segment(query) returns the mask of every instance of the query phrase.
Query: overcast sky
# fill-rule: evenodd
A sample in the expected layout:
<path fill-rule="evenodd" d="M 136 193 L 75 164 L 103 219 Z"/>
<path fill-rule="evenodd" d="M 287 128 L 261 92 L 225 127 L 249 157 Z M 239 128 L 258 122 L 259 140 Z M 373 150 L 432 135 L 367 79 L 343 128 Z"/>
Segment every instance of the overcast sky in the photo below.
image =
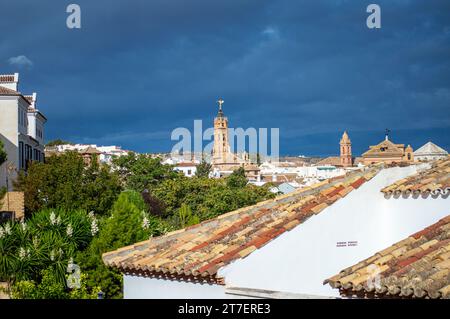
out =
<path fill-rule="evenodd" d="M 430 140 L 449 150 L 450 143 L 450 0 L 377 0 L 370 1 L 348 0 L 321 1 L 247 0 L 113 0 L 103 1 L 81 0 L 0 0 L 0 73 L 20 72 L 20 90 L 24 93 L 38 92 L 38 108 L 47 116 L 46 139 L 60 138 L 81 143 L 116 144 L 128 149 L 144 152 L 169 151 L 176 142 L 170 140 L 170 132 L 177 127 L 192 128 L 194 119 L 204 119 L 204 126 L 210 126 L 217 111 L 216 99 L 221 96 L 225 101 L 223 107 L 232 127 L 280 128 L 280 150 L 281 154 L 330 155 L 339 153 L 338 143 L 344 129 L 348 131 L 358 155 L 384 138 L 384 129 L 390 128 L 393 142 L 409 144 L 416 148 Z M 366 28 L 366 6 L 374 2 L 381 6 L 382 28 L 377 30 Z M 82 11 L 81 30 L 66 28 L 66 6 L 71 3 L 79 4 Z"/>

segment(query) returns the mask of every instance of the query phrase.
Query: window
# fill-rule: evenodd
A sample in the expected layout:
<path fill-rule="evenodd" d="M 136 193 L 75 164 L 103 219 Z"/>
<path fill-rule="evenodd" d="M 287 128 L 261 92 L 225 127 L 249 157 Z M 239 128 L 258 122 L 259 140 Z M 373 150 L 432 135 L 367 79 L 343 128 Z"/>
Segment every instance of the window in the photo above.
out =
<path fill-rule="evenodd" d="M 25 147 L 25 170 L 27 170 L 28 169 L 29 161 L 32 160 L 32 147 L 30 145 L 26 144 Z"/>
<path fill-rule="evenodd" d="M 34 149 L 33 160 L 38 161 L 40 161 L 41 155 L 41 154 L 40 150 L 36 149 Z"/>
<path fill-rule="evenodd" d="M 15 213 L 10 211 L 0 211 L 0 225 L 1 225 L 7 222 L 12 221 L 15 219 Z"/>
<path fill-rule="evenodd" d="M 24 146 L 23 142 L 19 142 L 19 169 L 25 168 L 24 167 Z"/>

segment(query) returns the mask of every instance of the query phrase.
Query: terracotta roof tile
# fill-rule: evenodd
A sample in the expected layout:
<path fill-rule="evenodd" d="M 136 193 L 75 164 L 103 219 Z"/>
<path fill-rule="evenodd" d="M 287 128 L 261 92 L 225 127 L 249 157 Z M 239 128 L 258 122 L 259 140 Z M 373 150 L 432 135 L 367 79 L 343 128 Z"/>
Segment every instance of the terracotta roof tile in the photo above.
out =
<path fill-rule="evenodd" d="M 330 165 L 337 166 L 341 166 L 341 160 L 339 156 L 331 156 L 326 158 L 325 158 L 321 160 L 317 163 L 315 164 L 318 166 Z"/>
<path fill-rule="evenodd" d="M 199 280 L 219 283 L 223 280 L 217 277 L 217 271 L 222 267 L 240 258 L 244 258 L 250 254 L 284 233 L 291 230 L 313 215 L 321 212 L 334 202 L 354 189 L 350 184 L 360 185 L 374 176 L 380 169 L 375 167 L 369 170 L 352 172 L 347 175 L 325 181 L 260 203 L 218 216 L 218 217 L 193 226 L 104 254 L 103 260 L 107 266 L 116 267 L 125 272 L 136 273 L 154 276 L 170 274 L 171 278 L 175 277 L 181 280 Z"/>
<path fill-rule="evenodd" d="M 435 196 L 439 195 L 447 197 L 450 192 L 450 158 L 446 158 L 435 162 L 431 168 L 404 179 L 398 181 L 380 190 L 387 196 L 395 196 L 397 197 L 401 195 L 408 196 L 431 195 Z"/>
<path fill-rule="evenodd" d="M 355 265 L 343 270 L 338 274 L 326 280 L 324 284 L 329 284 L 335 288 L 339 288 L 342 295 L 350 296 L 355 295 L 363 297 L 381 298 L 385 297 L 418 298 L 450 298 L 450 292 L 448 288 L 450 283 L 450 234 L 448 230 L 450 225 L 450 215 L 438 222 L 411 236 L 379 252 L 373 256 Z M 372 280 L 375 268 L 379 275 L 379 285 Z"/>
<path fill-rule="evenodd" d="M 21 93 L 17 91 L 11 89 L 5 88 L 7 87 L 0 86 L 0 95 L 4 95 L 19 96 L 21 95 Z"/>

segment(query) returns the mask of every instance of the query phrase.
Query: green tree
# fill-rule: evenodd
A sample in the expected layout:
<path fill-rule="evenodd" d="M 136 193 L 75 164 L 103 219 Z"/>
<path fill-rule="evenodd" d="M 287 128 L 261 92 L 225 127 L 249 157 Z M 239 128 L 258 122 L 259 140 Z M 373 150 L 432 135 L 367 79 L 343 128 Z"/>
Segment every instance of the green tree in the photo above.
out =
<path fill-rule="evenodd" d="M 239 168 L 233 171 L 227 178 L 227 184 L 229 187 L 236 188 L 241 188 L 246 186 L 247 184 L 247 180 L 245 175 L 245 171 L 243 167 L 239 167 Z"/>
<path fill-rule="evenodd" d="M 206 178 L 209 177 L 209 173 L 211 172 L 212 166 L 209 162 L 208 164 L 205 160 L 202 160 L 202 161 L 197 167 L 195 175 L 198 177 L 202 178 Z"/>
<path fill-rule="evenodd" d="M 178 213 L 183 204 L 189 206 L 192 212 L 199 217 L 200 221 L 215 217 L 221 214 L 243 207 L 254 204 L 258 202 L 269 198 L 273 198 L 274 194 L 270 192 L 268 187 L 259 187 L 252 185 L 244 185 L 245 180 L 240 187 L 231 186 L 228 179 L 188 178 L 187 177 L 176 180 L 167 180 L 162 182 L 155 187 L 152 192 L 153 196 L 160 199 L 165 204 L 165 211 L 164 215 L 170 220 L 175 220 L 174 225 L 179 225 L 178 220 Z"/>
<path fill-rule="evenodd" d="M 160 235 L 171 229 L 169 225 L 161 220 L 145 213 L 145 204 L 140 194 L 133 191 L 123 191 L 113 205 L 111 216 L 103 219 L 101 225 L 98 237 L 94 238 L 87 250 L 79 253 L 76 259 L 77 263 L 88 276 L 88 287 L 100 287 L 105 294 L 107 298 L 120 298 L 122 295 L 122 275 L 116 270 L 106 267 L 102 261 L 101 257 L 104 252 L 110 251 L 148 239 L 152 236 Z"/>
<path fill-rule="evenodd" d="M 181 204 L 183 205 L 178 209 L 178 218 L 179 226 L 182 228 L 193 225 L 197 224 L 201 221 L 197 215 L 193 214 L 191 208 L 187 205 L 185 204 Z"/>
<path fill-rule="evenodd" d="M 57 139 L 50 141 L 45 145 L 48 147 L 60 145 L 64 145 L 67 144 L 74 145 L 72 144 L 74 143 L 70 142 L 60 139 Z"/>
<path fill-rule="evenodd" d="M 176 179 L 183 175 L 181 172 L 174 171 L 172 165 L 166 165 L 162 163 L 160 158 L 154 158 L 144 154 L 138 154 L 131 152 L 124 156 L 113 158 L 113 164 L 120 176 L 123 183 L 127 189 L 131 189 L 141 193 L 142 192 L 147 189 L 151 189 L 161 181 L 169 179 Z"/>
<path fill-rule="evenodd" d="M 50 156 L 45 163 L 35 162 L 31 164 L 26 174 L 21 172 L 15 184 L 15 189 L 25 192 L 25 207 L 28 214 L 46 207 L 51 208 L 60 208 L 68 210 L 80 208 L 102 214 L 106 214 L 122 189 L 121 188 L 118 175 L 110 170 L 109 166 L 103 165 L 99 165 L 94 161 L 91 165 L 86 167 L 81 156 L 75 152 L 67 152 L 59 156 Z"/>

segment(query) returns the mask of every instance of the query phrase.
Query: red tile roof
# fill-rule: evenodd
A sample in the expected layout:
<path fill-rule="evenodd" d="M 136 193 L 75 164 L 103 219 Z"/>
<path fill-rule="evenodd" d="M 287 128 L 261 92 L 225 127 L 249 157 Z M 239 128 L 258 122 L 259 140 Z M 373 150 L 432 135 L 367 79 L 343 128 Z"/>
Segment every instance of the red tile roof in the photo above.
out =
<path fill-rule="evenodd" d="M 199 165 L 197 163 L 189 162 L 181 162 L 176 164 L 173 166 L 178 167 L 194 167 Z"/>
<path fill-rule="evenodd" d="M 0 87 L 0 95 L 4 95 L 19 96 L 21 95 L 21 93 L 17 91 L 1 86 Z"/>
<path fill-rule="evenodd" d="M 450 192 L 450 157 L 436 162 L 435 162 L 431 168 L 404 179 L 402 179 L 389 186 L 381 190 L 387 197 L 392 195 L 397 196 L 404 195 L 408 196 L 410 195 L 414 196 L 431 194 L 437 196 L 437 195 L 448 196 Z"/>
<path fill-rule="evenodd" d="M 341 295 L 346 296 L 354 296 L 374 298 L 392 297 L 401 298 L 450 298 L 450 215 L 438 222 L 385 249 L 353 266 L 343 270 L 337 275 L 325 280 L 324 284 L 329 284 L 334 288 L 339 288 Z M 377 272 L 379 276 L 379 282 L 374 276 Z"/>
<path fill-rule="evenodd" d="M 340 156 L 332 156 L 325 158 L 321 160 L 317 163 L 315 164 L 318 166 L 326 165 L 341 166 L 341 161 Z"/>
<path fill-rule="evenodd" d="M 292 229 L 310 217 L 318 213 L 375 176 L 380 168 L 373 168 L 363 172 L 353 172 L 346 176 L 342 176 L 327 180 L 312 186 L 300 189 L 288 194 L 228 213 L 202 223 L 155 238 L 116 250 L 103 255 L 103 260 L 106 265 L 117 268 L 126 273 L 136 273 L 148 276 L 161 276 L 180 279 L 206 281 L 220 283 L 222 279 L 216 275 L 220 268 L 246 256 L 265 245 L 278 236 Z"/>
<path fill-rule="evenodd" d="M 29 105 L 31 103 L 28 99 L 19 92 L 2 86 L 0 86 L 0 96 L 18 96 L 22 97 Z"/>

